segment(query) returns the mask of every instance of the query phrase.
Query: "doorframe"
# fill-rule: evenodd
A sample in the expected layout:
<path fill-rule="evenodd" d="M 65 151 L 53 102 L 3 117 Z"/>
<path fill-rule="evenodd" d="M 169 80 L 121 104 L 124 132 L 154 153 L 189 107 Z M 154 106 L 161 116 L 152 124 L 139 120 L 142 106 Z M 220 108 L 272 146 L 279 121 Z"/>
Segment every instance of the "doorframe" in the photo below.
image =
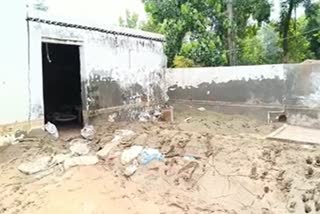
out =
<path fill-rule="evenodd" d="M 80 73 L 80 79 L 81 89 L 80 87 L 81 93 L 82 113 L 83 124 L 82 125 L 84 126 L 89 123 L 88 105 L 87 96 L 87 81 L 86 79 L 87 75 L 85 63 L 84 48 L 84 42 L 83 40 L 69 39 L 65 39 L 49 37 L 42 37 L 41 40 L 41 47 L 43 43 L 61 44 L 64 45 L 71 45 L 78 46 L 79 50 Z M 43 91 L 43 87 L 42 85 L 42 89 Z M 41 62 L 42 64 L 42 59 Z M 43 105 L 44 107 L 44 102 Z"/>

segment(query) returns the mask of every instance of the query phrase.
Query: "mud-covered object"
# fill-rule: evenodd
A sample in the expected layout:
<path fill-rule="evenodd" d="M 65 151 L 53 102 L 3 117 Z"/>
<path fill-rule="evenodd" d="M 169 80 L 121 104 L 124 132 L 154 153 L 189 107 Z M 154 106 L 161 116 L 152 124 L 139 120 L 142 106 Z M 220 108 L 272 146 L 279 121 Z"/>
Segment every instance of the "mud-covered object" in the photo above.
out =
<path fill-rule="evenodd" d="M 45 123 L 45 130 L 56 139 L 60 138 L 59 137 L 59 133 L 57 128 L 53 123 L 49 122 L 48 121 L 46 125 Z"/>
<path fill-rule="evenodd" d="M 86 125 L 81 131 L 81 136 L 84 138 L 88 140 L 93 140 L 95 135 L 95 130 L 93 126 L 91 125 Z"/>
<path fill-rule="evenodd" d="M 51 161 L 53 159 L 49 156 L 45 156 L 29 162 L 23 163 L 18 166 L 18 170 L 24 173 L 25 174 L 29 175 L 37 173 L 48 169 Z"/>
<path fill-rule="evenodd" d="M 164 155 L 159 152 L 159 150 L 150 148 L 144 148 L 139 155 L 138 160 L 138 161 L 141 165 L 145 165 L 149 163 L 154 160 L 156 160 L 160 161 L 164 160 Z"/>
<path fill-rule="evenodd" d="M 89 153 L 90 151 L 90 149 L 88 145 L 87 144 L 80 141 L 81 142 L 75 142 L 71 144 L 70 149 L 72 153 L 72 154 L 81 155 L 85 155 Z"/>
<path fill-rule="evenodd" d="M 132 146 L 132 147 L 124 151 L 123 152 L 121 156 L 121 162 L 124 166 L 125 165 L 129 163 L 139 156 L 140 153 L 142 152 L 143 148 L 142 146 Z"/>

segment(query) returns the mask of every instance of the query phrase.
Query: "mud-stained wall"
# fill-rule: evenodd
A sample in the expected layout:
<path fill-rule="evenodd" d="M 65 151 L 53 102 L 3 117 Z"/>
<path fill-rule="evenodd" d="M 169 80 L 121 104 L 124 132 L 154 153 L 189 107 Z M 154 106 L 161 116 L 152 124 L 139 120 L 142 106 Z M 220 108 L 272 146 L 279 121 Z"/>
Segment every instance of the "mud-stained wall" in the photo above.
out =
<path fill-rule="evenodd" d="M 226 67 L 193 68 L 179 69 L 173 69 L 168 72 L 168 94 L 171 100 L 176 100 L 182 99 L 185 100 L 202 100 L 237 103 L 258 104 L 282 104 L 285 92 L 285 79 L 283 65 L 262 65 L 260 66 L 248 66 Z"/>
<path fill-rule="evenodd" d="M 305 63 L 293 65 L 285 65 L 286 77 L 286 94 L 285 105 L 287 106 L 288 118 L 289 123 L 296 125 L 306 126 L 309 127 L 320 128 L 320 65 L 317 61 L 316 63 Z"/>
<path fill-rule="evenodd" d="M 286 85 L 287 91 L 286 98 L 287 96 L 286 105 L 297 105 L 312 108 L 320 108 L 320 64 L 298 64 L 296 65 L 285 65 L 286 75 Z"/>
<path fill-rule="evenodd" d="M 262 109 L 262 113 L 267 120 L 267 113 L 274 110 L 286 112 L 289 124 L 316 128 L 320 128 L 320 64 L 316 63 L 303 63 L 301 64 L 271 65 L 249 66 L 226 67 L 206 68 L 197 68 L 175 69 L 168 71 L 168 88 L 167 92 L 171 100 L 179 100 L 182 102 L 191 99 L 193 104 L 199 103 L 202 105 L 209 104 L 222 111 L 227 108 L 244 115 L 243 108 L 250 112 L 252 107 Z"/>
<path fill-rule="evenodd" d="M 127 29 L 117 28 L 111 30 L 122 32 L 123 35 L 119 35 L 101 32 L 92 30 L 80 29 L 75 26 L 71 27 L 52 24 L 41 23 L 34 21 L 30 21 L 30 37 L 32 41 L 31 53 L 33 70 L 32 73 L 33 78 L 36 82 L 32 89 L 34 95 L 33 100 L 33 104 L 38 112 L 34 112 L 35 117 L 38 115 L 43 115 L 42 85 L 41 78 L 42 80 L 41 54 L 41 41 L 66 44 L 78 45 L 80 49 L 81 77 L 83 94 L 84 110 L 88 111 L 128 105 L 129 104 L 138 104 L 147 105 L 162 102 L 166 99 L 166 86 L 165 81 L 166 57 L 163 51 L 163 42 L 157 40 L 164 38 L 160 35 Z M 69 19 L 54 19 L 54 20 L 72 23 Z M 86 23 L 80 23 L 84 26 L 93 26 Z M 100 29 L 106 26 L 94 26 Z M 128 36 L 123 34 L 137 35 L 135 36 Z M 142 35 L 147 38 L 137 38 Z"/>

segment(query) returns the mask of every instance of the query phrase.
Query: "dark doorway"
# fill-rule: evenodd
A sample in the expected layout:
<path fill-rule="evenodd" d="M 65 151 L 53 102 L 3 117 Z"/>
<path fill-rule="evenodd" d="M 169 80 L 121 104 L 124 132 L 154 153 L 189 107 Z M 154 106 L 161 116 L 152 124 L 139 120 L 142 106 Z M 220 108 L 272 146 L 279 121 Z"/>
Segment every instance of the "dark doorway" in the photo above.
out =
<path fill-rule="evenodd" d="M 45 115 L 45 123 L 49 121 L 59 126 L 82 125 L 83 121 L 82 112 L 81 89 L 80 64 L 79 46 L 48 43 L 42 43 L 43 80 L 44 107 Z"/>

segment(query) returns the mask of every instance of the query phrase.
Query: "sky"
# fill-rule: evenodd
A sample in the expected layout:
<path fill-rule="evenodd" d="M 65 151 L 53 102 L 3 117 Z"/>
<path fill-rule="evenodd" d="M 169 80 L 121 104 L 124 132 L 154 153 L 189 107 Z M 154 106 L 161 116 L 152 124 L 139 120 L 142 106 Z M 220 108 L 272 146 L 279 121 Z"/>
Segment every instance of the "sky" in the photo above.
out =
<path fill-rule="evenodd" d="M 143 4 L 141 0 L 83 0 L 45 0 L 49 8 L 49 13 L 57 15 L 69 16 L 89 20 L 87 21 L 101 22 L 102 24 L 113 25 L 117 25 L 120 16 L 125 16 L 125 11 L 128 10 L 139 14 L 140 20 L 142 21 L 146 20 L 146 15 Z M 280 10 L 280 0 L 269 0 L 274 4 L 273 11 L 271 17 L 273 20 L 277 20 L 279 16 Z M 297 15 L 299 16 L 303 14 L 303 8 L 298 8 Z"/>
<path fill-rule="evenodd" d="M 146 20 L 146 14 L 144 10 L 144 6 L 141 0 L 79 0 L 46 0 L 49 10 L 48 12 L 55 15 L 72 16 L 79 18 L 86 19 L 90 21 L 98 21 L 104 24 L 113 25 L 117 25 L 119 17 L 121 16 L 125 17 L 125 11 L 128 10 L 133 12 L 138 13 L 141 20 Z"/>

